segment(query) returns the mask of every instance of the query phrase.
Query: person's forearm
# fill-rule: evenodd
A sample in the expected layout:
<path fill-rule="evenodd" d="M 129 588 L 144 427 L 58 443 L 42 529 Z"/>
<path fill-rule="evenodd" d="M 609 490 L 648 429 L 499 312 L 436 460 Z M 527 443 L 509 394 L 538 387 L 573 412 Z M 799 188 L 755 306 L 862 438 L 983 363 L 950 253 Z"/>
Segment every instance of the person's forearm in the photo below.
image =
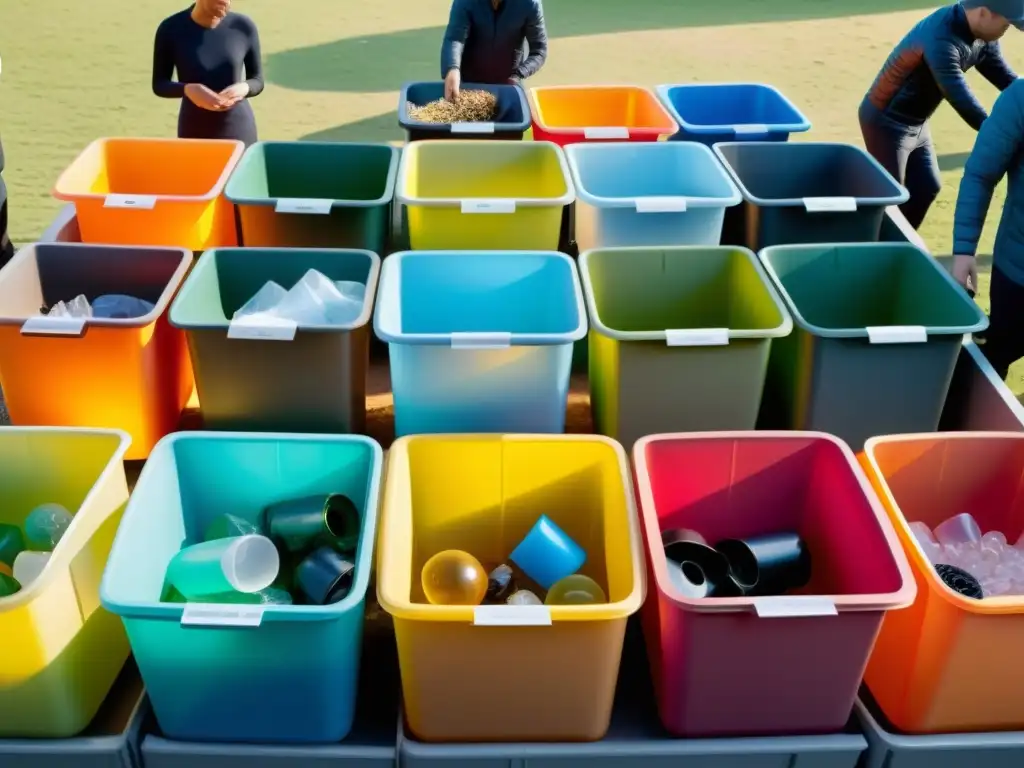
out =
<path fill-rule="evenodd" d="M 522 80 L 535 75 L 542 67 L 546 60 L 547 51 L 546 46 L 535 52 L 531 49 L 530 54 L 516 70 L 515 75 L 517 79 Z"/>
<path fill-rule="evenodd" d="M 252 98 L 257 96 L 264 91 L 265 84 L 263 78 L 261 77 L 252 77 L 246 80 L 245 82 L 249 89 L 249 91 L 246 98 Z"/>
<path fill-rule="evenodd" d="M 966 123 L 978 131 L 988 116 L 986 111 L 972 93 L 965 79 L 955 47 L 947 41 L 935 41 L 933 46 L 925 52 L 925 57 L 928 65 L 943 96 Z"/>
<path fill-rule="evenodd" d="M 168 79 L 161 79 L 159 80 L 154 78 L 152 88 L 155 95 L 162 98 L 180 99 L 184 96 L 186 84 Z"/>
<path fill-rule="evenodd" d="M 463 50 L 464 52 L 464 43 L 445 37 L 442 47 L 441 73 L 444 78 L 449 72 L 454 69 L 461 69 Z"/>
<path fill-rule="evenodd" d="M 442 44 L 441 53 L 441 75 L 444 79 L 452 69 L 461 69 L 465 44 L 469 36 L 470 22 L 470 14 L 464 0 L 454 0 Z"/>
<path fill-rule="evenodd" d="M 975 256 L 993 194 L 993 188 L 989 186 L 979 177 L 965 174 L 961 182 L 954 216 L 953 239 L 953 255 Z"/>
<path fill-rule="evenodd" d="M 977 68 L 980 74 L 994 86 L 1001 91 L 1009 87 L 1017 78 L 1016 74 L 1002 55 L 1001 48 L 995 44 L 979 63 Z"/>

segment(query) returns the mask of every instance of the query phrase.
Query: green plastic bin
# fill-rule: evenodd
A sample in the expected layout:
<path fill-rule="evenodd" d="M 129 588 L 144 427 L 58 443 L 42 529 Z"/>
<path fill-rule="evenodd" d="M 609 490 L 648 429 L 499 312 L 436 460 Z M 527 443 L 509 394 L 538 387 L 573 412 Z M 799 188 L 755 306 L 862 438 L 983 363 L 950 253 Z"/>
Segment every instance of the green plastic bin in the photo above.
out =
<path fill-rule="evenodd" d="M 311 432 L 361 432 L 365 427 L 365 402 L 372 309 L 380 268 L 379 256 L 366 250 L 226 248 L 207 251 L 197 262 L 171 307 L 170 323 L 186 332 L 205 429 L 216 430 Z M 367 286 L 362 312 L 355 321 L 346 325 L 296 325 L 264 328 L 231 324 L 232 315 L 271 279 L 288 291 L 312 268 L 334 281 L 359 281 Z"/>
<path fill-rule="evenodd" d="M 590 322 L 589 343 L 589 369 L 592 413 L 596 430 L 623 443 L 627 448 L 642 436 L 663 432 L 749 430 L 756 425 L 772 340 L 790 334 L 793 322 L 754 253 L 743 248 L 687 246 L 671 248 L 639 247 L 589 250 L 581 255 L 579 263 Z"/>
<path fill-rule="evenodd" d="M 759 256 L 782 294 L 796 327 L 792 335 L 773 344 L 760 427 L 824 431 L 838 436 L 858 451 L 869 436 L 936 431 L 965 333 L 982 331 L 989 325 L 985 315 L 943 268 L 924 251 L 910 244 L 882 243 L 776 246 L 764 249 Z"/>
<path fill-rule="evenodd" d="M 328 142 L 258 142 L 248 149 L 229 179 L 225 192 L 226 197 L 239 208 L 242 245 L 249 247 L 291 247 L 358 248 L 384 254 L 387 242 L 400 150 L 384 144 Z"/>

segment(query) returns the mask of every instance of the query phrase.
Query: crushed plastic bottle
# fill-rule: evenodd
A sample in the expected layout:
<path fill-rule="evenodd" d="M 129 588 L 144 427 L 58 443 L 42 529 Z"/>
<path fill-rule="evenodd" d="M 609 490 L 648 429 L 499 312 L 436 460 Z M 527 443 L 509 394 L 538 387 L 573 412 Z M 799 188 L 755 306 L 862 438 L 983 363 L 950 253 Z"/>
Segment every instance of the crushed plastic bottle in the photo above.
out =
<path fill-rule="evenodd" d="M 241 322 L 262 323 L 270 320 L 279 319 L 274 311 L 277 306 L 287 294 L 284 288 L 274 281 L 268 281 L 261 289 L 240 308 L 233 314 L 233 322 Z"/>
<path fill-rule="evenodd" d="M 93 316 L 92 308 L 87 298 L 82 293 L 69 302 L 59 301 L 51 307 L 48 312 L 43 313 L 50 317 L 64 317 L 89 318 Z"/>

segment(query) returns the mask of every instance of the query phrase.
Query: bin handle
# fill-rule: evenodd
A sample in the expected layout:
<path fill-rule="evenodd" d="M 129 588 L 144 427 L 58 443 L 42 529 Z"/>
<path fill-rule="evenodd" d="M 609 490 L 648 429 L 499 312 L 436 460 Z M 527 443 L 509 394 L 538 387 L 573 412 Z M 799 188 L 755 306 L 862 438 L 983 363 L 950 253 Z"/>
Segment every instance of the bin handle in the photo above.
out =
<path fill-rule="evenodd" d="M 450 344 L 452 349 L 504 349 L 511 347 L 511 333 L 501 332 L 484 333 L 460 332 L 452 332 L 450 336 Z"/>
<path fill-rule="evenodd" d="M 870 344 L 890 344 L 923 343 L 927 341 L 927 329 L 923 326 L 880 326 L 878 327 L 869 327 L 865 328 Z"/>
<path fill-rule="evenodd" d="M 834 601 L 825 597 L 809 596 L 772 596 L 752 599 L 755 612 L 759 618 L 785 618 L 831 616 L 837 616 L 838 612 Z"/>
<path fill-rule="evenodd" d="M 495 133 L 495 124 L 492 122 L 453 122 L 450 129 L 452 134 L 491 134 Z"/>
<path fill-rule="evenodd" d="M 635 206 L 637 213 L 656 213 L 675 212 L 682 213 L 687 211 L 687 198 L 683 197 L 665 196 L 651 196 L 649 197 L 638 197 L 635 201 Z"/>
<path fill-rule="evenodd" d="M 191 603 L 183 607 L 180 626 L 205 627 L 224 627 L 257 628 L 261 625 L 264 612 L 264 606 L 242 605 L 220 605 Z"/>
<path fill-rule="evenodd" d="M 306 214 L 327 215 L 331 213 L 334 201 L 330 199 L 304 198 L 279 198 L 275 205 L 275 213 L 300 214 Z"/>
<path fill-rule="evenodd" d="M 474 626 L 552 626 L 550 607 L 542 605 L 491 605 L 474 607 L 474 613 L 473 622 Z"/>
<path fill-rule="evenodd" d="M 729 328 L 709 328 L 707 329 L 670 329 L 665 331 L 665 338 L 667 346 L 674 347 L 708 346 L 723 346 L 729 344 Z"/>
<path fill-rule="evenodd" d="M 507 199 L 465 199 L 461 201 L 461 212 L 464 214 L 513 214 L 516 210 L 516 204 L 515 200 Z"/>
<path fill-rule="evenodd" d="M 803 198 L 803 203 L 806 211 L 810 213 L 829 212 L 855 212 L 858 208 L 856 198 L 852 197 L 833 196 L 831 197 L 807 197 Z"/>
<path fill-rule="evenodd" d="M 622 140 L 629 138 L 629 129 L 624 126 L 596 126 L 592 127 L 583 127 L 584 138 L 590 140 L 599 140 L 603 139 Z"/>
<path fill-rule="evenodd" d="M 151 210 L 155 207 L 157 201 L 157 197 L 152 195 L 140 195 L 110 194 L 105 197 L 103 208 L 111 208 Z"/>
<path fill-rule="evenodd" d="M 241 340 L 255 340 L 294 341 L 297 331 L 297 322 L 283 319 L 272 322 L 264 321 L 247 321 L 246 317 L 240 320 L 231 320 L 228 326 L 227 338 Z"/>
<path fill-rule="evenodd" d="M 733 131 L 734 135 L 739 136 L 755 134 L 764 134 L 769 133 L 769 127 L 765 124 L 738 124 L 733 126 Z"/>
<path fill-rule="evenodd" d="M 52 336 L 81 337 L 84 333 L 88 318 L 80 317 L 39 315 L 25 320 L 20 329 L 22 335 L 33 336 Z"/>

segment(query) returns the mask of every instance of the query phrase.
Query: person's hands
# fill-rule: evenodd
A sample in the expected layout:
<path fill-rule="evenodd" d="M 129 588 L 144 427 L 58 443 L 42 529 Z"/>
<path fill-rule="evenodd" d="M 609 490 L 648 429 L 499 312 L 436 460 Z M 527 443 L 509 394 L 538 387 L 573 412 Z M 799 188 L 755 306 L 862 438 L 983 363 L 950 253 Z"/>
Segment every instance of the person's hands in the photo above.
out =
<path fill-rule="evenodd" d="M 460 90 L 461 80 L 461 74 L 459 69 L 451 69 L 447 74 L 444 81 L 445 87 L 445 98 L 449 101 L 453 101 L 458 98 Z"/>
<path fill-rule="evenodd" d="M 223 109 L 229 109 L 247 97 L 250 92 L 250 88 L 247 82 L 241 82 L 230 86 L 221 91 L 219 95 L 222 101 Z"/>
<path fill-rule="evenodd" d="M 222 111 L 224 108 L 224 102 L 222 97 L 204 85 L 192 83 L 185 85 L 184 92 L 186 97 L 197 106 L 208 111 Z"/>
<path fill-rule="evenodd" d="M 952 273 L 955 280 L 961 285 L 973 296 L 976 291 L 978 286 L 976 260 L 974 256 L 964 255 L 955 255 L 954 260 Z"/>

